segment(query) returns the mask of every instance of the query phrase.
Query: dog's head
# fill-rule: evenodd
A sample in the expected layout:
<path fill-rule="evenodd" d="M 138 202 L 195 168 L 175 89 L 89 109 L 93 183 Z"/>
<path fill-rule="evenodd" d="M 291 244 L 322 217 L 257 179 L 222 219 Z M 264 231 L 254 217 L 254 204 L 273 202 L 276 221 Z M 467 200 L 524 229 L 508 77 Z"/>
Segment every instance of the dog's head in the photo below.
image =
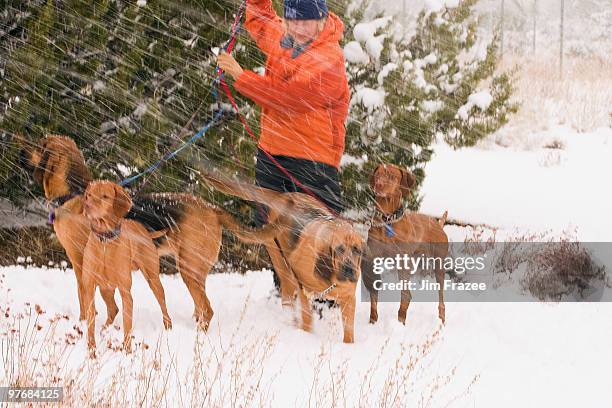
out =
<path fill-rule="evenodd" d="M 38 182 L 44 189 L 45 197 L 50 200 L 68 194 L 84 190 L 91 179 L 90 174 L 82 154 L 73 140 L 64 136 L 50 135 L 37 142 L 32 142 L 20 137 L 16 139 L 20 146 L 19 160 L 20 166 L 33 176 L 34 180 Z"/>
<path fill-rule="evenodd" d="M 346 281 L 353 282 L 357 282 L 360 276 L 361 270 L 361 259 L 365 248 L 365 244 L 362 237 L 349 225 L 347 224 L 335 229 L 328 251 L 325 251 L 318 255 L 316 266 L 316 271 L 325 279 L 330 282 L 340 283 Z"/>
<path fill-rule="evenodd" d="M 387 197 L 394 196 L 399 194 L 403 197 L 407 197 L 413 187 L 414 187 L 416 180 L 415 176 L 407 169 L 391 164 L 379 164 L 370 177 L 370 185 L 374 193 L 378 197 Z"/>
<path fill-rule="evenodd" d="M 85 192 L 84 199 L 84 215 L 91 221 L 101 222 L 106 227 L 115 227 L 119 221 L 127 215 L 132 205 L 131 197 L 125 189 L 117 184 L 109 181 L 94 181 L 89 184 Z"/>

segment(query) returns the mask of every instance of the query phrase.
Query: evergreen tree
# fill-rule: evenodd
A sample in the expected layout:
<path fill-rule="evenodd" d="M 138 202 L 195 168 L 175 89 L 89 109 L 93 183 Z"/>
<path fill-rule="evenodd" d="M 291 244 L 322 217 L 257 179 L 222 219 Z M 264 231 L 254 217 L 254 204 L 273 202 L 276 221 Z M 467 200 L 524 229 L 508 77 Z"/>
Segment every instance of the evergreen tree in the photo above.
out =
<path fill-rule="evenodd" d="M 213 108 L 228 108 L 225 99 L 218 105 L 211 91 L 216 57 L 210 49 L 226 42 L 238 4 L 208 0 L 157 1 L 95 0 L 68 0 L 60 2 L 48 0 L 12 6 L 12 17 L 4 16 L 3 28 L 17 22 L 20 29 L 4 30 L 5 36 L 1 38 L 3 70 L 0 127 L 3 141 L 10 141 L 13 133 L 21 133 L 35 141 L 47 134 L 63 134 L 75 138 L 95 176 L 118 181 L 147 167 L 192 135 L 213 117 Z M 145 191 L 197 191 L 210 194 L 209 189 L 201 189 L 190 163 L 189 156 L 204 157 L 229 168 L 245 166 L 251 172 L 255 145 L 247 136 L 238 121 L 229 121 L 212 129 L 187 152 L 166 163 L 150 177 Z M 0 179 L 8 180 L 0 194 L 12 198 L 24 192 L 23 181 L 14 165 L 17 159 L 15 149 L 3 142 L 0 164 Z M 235 53 L 245 66 L 261 65 L 262 58 L 253 47 L 242 47 Z M 249 123 L 257 130 L 257 118 L 247 109 Z M 248 37 L 242 32 L 238 43 L 248 42 Z"/>
<path fill-rule="evenodd" d="M 35 140 L 51 132 L 75 137 L 96 177 L 118 180 L 145 169 L 212 118 L 214 108 L 229 109 L 223 95 L 218 105 L 211 92 L 215 57 L 211 50 L 225 42 L 238 5 L 208 0 L 155 1 L 131 0 L 65 0 L 29 0 L 25 2 L 10 1 L 2 17 L 0 69 L 0 137 L 7 142 L 13 133 L 21 133 Z M 509 102 L 512 89 L 509 74 L 495 74 L 497 39 L 484 48 L 477 47 L 477 21 L 472 10 L 475 0 L 463 0 L 457 7 L 422 11 L 412 35 L 402 35 L 403 31 L 391 17 L 364 18 L 368 1 L 329 0 L 330 8 L 345 19 L 346 26 L 344 45 L 352 97 L 346 140 L 346 158 L 341 170 L 343 189 L 350 207 L 369 206 L 370 193 L 366 180 L 375 163 L 392 162 L 412 168 L 420 184 L 424 176 L 423 167 L 431 158 L 434 138 L 442 138 L 454 148 L 469 146 L 502 126 L 516 107 Z M 253 176 L 255 145 L 237 119 L 211 129 L 196 145 L 164 165 L 150 177 L 145 191 L 192 191 L 211 199 L 209 190 L 201 187 L 190 163 L 193 158 L 208 158 L 222 168 Z M 1 144 L 0 179 L 10 181 L 2 185 L 0 195 L 13 198 L 24 193 L 24 179 L 15 169 L 16 151 L 6 143 Z M 264 57 L 242 31 L 235 54 L 244 68 L 263 67 Z M 259 109 L 234 93 L 251 126 L 258 135 Z M 282 1 L 274 0 L 278 13 L 282 14 Z M 418 206 L 416 195 L 411 205 Z"/>
<path fill-rule="evenodd" d="M 414 34 L 405 35 L 406 27 L 401 27 L 391 18 L 379 15 L 372 19 L 363 18 L 370 2 L 358 0 L 351 2 L 345 48 L 350 82 L 353 97 L 350 117 L 347 127 L 346 153 L 358 159 L 356 163 L 349 163 L 343 166 L 343 183 L 349 201 L 355 206 L 364 206 L 370 194 L 364 182 L 374 166 L 382 161 L 411 167 L 420 185 L 424 177 L 423 167 L 432 157 L 431 145 L 438 136 L 455 148 L 470 146 L 500 128 L 517 108 L 510 100 L 512 89 L 511 78 L 508 73 L 495 74 L 497 63 L 497 37 L 484 47 L 476 41 L 478 20 L 472 9 L 477 0 L 463 0 L 455 7 L 443 7 L 437 10 L 423 10 L 418 17 Z M 412 207 L 417 208 L 419 201 L 417 196 L 412 198 Z"/>

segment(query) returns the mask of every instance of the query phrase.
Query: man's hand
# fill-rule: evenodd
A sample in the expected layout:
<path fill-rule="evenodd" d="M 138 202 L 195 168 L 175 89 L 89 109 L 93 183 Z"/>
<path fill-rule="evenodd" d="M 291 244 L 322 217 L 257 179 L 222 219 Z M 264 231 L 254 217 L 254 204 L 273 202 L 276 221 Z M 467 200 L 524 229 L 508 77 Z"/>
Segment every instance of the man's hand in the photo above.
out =
<path fill-rule="evenodd" d="M 237 79 L 243 72 L 243 70 L 239 64 L 229 53 L 223 52 L 219 56 L 217 61 L 218 65 L 226 74 L 230 75 L 233 79 Z"/>

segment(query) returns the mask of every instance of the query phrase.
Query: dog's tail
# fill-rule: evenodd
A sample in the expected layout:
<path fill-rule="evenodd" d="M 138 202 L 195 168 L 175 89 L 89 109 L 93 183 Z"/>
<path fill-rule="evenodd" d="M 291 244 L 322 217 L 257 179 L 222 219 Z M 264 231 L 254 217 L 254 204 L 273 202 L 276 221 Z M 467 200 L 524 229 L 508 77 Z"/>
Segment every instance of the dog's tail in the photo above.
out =
<path fill-rule="evenodd" d="M 445 211 L 441 218 L 439 218 L 438 222 L 442 228 L 445 224 L 447 219 L 448 213 L 448 211 Z"/>
<path fill-rule="evenodd" d="M 231 179 L 219 174 L 214 174 L 211 172 L 202 172 L 202 176 L 205 182 L 217 190 L 226 194 L 235 196 L 248 201 L 263 203 L 269 206 L 281 193 L 271 190 L 262 188 L 252 184 Z"/>
<path fill-rule="evenodd" d="M 251 244 L 263 244 L 272 243 L 277 234 L 278 229 L 275 225 L 267 224 L 263 227 L 257 229 L 249 227 L 241 223 L 223 209 L 217 209 L 217 215 L 220 222 L 224 228 L 228 230 L 243 242 Z"/>

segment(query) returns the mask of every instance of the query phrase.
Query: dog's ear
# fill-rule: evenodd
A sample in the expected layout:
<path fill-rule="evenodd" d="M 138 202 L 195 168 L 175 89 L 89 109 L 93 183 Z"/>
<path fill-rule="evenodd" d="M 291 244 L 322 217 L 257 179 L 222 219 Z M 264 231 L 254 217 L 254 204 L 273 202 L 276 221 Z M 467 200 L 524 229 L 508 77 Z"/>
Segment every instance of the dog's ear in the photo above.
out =
<path fill-rule="evenodd" d="M 132 204 L 132 200 L 128 192 L 122 187 L 116 184 L 112 184 L 115 190 L 115 197 L 113 205 L 113 209 L 115 214 L 118 218 L 124 218 L 127 214 L 131 208 Z"/>
<path fill-rule="evenodd" d="M 322 253 L 317 254 L 316 259 L 314 271 L 317 275 L 324 279 L 327 282 L 331 282 L 331 279 L 334 274 L 333 261 L 333 255 L 331 247 L 329 251 L 322 251 Z"/>
<path fill-rule="evenodd" d="M 412 188 L 414 187 L 416 180 L 415 176 L 408 170 L 402 167 L 399 168 L 401 173 L 400 190 L 404 198 L 408 196 Z"/>
<path fill-rule="evenodd" d="M 29 175 L 33 175 L 37 162 L 40 161 L 40 155 L 39 146 L 36 144 L 31 142 L 20 134 L 13 134 L 13 142 L 17 149 L 18 153 L 18 162 L 20 167 L 26 171 Z"/>
<path fill-rule="evenodd" d="M 46 173 L 46 168 L 50 153 L 46 146 L 46 142 L 44 139 L 40 144 L 40 151 L 39 149 L 40 160 L 34 166 L 33 178 L 42 186 L 45 173 Z"/>
<path fill-rule="evenodd" d="M 35 168 L 34 175 L 35 180 L 41 184 L 46 194 L 50 193 L 50 189 L 55 188 L 52 184 L 52 177 L 57 173 L 62 160 L 66 160 L 69 158 L 59 149 L 57 149 L 57 144 L 53 144 L 48 139 L 44 139 L 41 143 L 40 158 Z"/>
<path fill-rule="evenodd" d="M 379 169 L 381 165 L 380 163 L 379 165 L 377 165 L 371 174 L 369 178 L 369 184 L 371 189 L 374 189 L 374 186 L 376 178 L 376 174 Z"/>

